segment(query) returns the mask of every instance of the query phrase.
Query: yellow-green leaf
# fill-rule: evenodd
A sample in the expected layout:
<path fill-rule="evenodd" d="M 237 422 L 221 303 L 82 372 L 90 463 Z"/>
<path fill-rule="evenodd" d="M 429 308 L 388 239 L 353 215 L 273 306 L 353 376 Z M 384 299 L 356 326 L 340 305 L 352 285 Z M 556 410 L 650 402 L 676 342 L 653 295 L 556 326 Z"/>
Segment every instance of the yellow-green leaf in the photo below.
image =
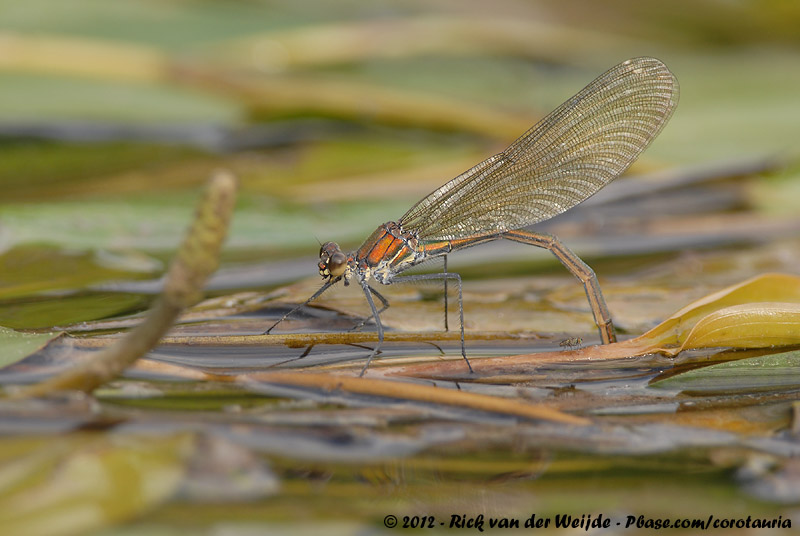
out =
<path fill-rule="evenodd" d="M 800 303 L 783 303 L 767 302 L 765 303 L 751 303 L 724 308 L 708 315 L 699 321 L 689 333 L 681 346 L 681 350 L 713 347 L 758 348 L 774 346 L 786 346 L 800 344 Z"/>
<path fill-rule="evenodd" d="M 771 273 L 757 276 L 704 297 L 684 307 L 654 328 L 637 338 L 638 341 L 660 346 L 679 345 L 698 321 L 713 312 L 731 306 L 756 302 L 783 302 L 800 303 L 800 277 L 787 274 Z"/>

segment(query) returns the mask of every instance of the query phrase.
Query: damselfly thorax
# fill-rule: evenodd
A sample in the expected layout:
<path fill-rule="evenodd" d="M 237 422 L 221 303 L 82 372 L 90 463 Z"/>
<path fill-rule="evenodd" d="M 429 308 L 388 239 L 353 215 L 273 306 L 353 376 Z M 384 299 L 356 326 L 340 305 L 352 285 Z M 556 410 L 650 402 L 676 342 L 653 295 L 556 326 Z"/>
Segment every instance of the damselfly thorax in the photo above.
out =
<path fill-rule="evenodd" d="M 289 315 L 312 301 L 337 282 L 356 282 L 362 287 L 377 329 L 379 341 L 362 370 L 363 375 L 384 339 L 380 315 L 390 304 L 370 283 L 371 278 L 386 285 L 402 281 L 441 280 L 445 285 L 445 312 L 447 308 L 447 283 L 452 280 L 457 285 L 462 354 L 471 372 L 465 349 L 461 276 L 447 271 L 447 254 L 492 240 L 506 239 L 550 250 L 563 265 L 582 282 L 603 343 L 615 342 L 613 324 L 596 276 L 592 269 L 554 236 L 522 229 L 551 218 L 584 201 L 625 171 L 659 133 L 677 105 L 679 91 L 677 80 L 663 63 L 653 58 L 635 58 L 613 67 L 557 108 L 502 152 L 487 159 L 448 182 L 418 202 L 401 219 L 383 224 L 354 252 L 346 255 L 334 241 L 323 244 L 320 250 L 319 272 L 325 281 L 322 287 L 304 303 L 291 310 L 268 329 L 266 334 Z M 444 271 L 440 273 L 398 276 L 404 270 L 437 257 L 444 257 Z M 373 296 L 381 302 L 381 310 L 376 307 Z"/>
<path fill-rule="evenodd" d="M 358 250 L 346 256 L 335 242 L 327 242 L 321 246 L 319 268 L 320 275 L 324 278 L 331 279 L 341 275 L 345 285 L 349 285 L 351 278 L 366 279 L 373 278 L 381 284 L 390 284 L 395 276 L 405 270 L 436 257 L 440 257 L 465 246 L 493 239 L 487 236 L 484 240 L 467 239 L 426 242 L 420 241 L 415 233 L 403 230 L 397 222 L 387 222 L 380 226 L 362 245 Z"/>

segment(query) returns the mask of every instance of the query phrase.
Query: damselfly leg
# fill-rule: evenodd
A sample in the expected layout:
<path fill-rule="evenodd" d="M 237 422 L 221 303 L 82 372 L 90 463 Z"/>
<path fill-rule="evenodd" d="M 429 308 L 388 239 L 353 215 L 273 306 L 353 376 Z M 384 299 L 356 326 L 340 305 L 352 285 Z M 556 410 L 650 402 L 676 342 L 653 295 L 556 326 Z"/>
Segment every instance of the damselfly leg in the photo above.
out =
<path fill-rule="evenodd" d="M 612 319 L 604 299 L 596 274 L 590 267 L 553 235 L 517 230 L 504 233 L 502 237 L 510 240 L 543 248 L 551 251 L 560 262 L 578 279 L 582 282 L 597 326 L 599 330 L 601 341 L 605 344 L 616 342 L 616 337 Z"/>

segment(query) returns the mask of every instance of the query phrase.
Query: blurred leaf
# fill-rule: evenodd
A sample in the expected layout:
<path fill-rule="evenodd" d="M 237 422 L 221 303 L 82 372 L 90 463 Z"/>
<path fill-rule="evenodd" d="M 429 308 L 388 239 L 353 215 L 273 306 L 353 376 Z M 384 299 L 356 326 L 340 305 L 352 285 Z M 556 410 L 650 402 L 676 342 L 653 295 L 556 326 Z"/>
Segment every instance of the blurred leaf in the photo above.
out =
<path fill-rule="evenodd" d="M 672 162 L 695 162 L 724 158 L 736 158 L 745 154 L 796 153 L 800 136 L 800 107 L 796 106 L 796 96 L 800 88 L 800 70 L 795 68 L 798 63 L 798 55 L 793 51 L 753 49 L 739 53 L 703 54 L 664 59 L 679 79 L 682 90 L 680 104 L 670 123 L 648 153 L 651 158 L 658 155 Z"/>
<path fill-rule="evenodd" d="M 134 518 L 170 497 L 175 492 L 185 472 L 185 463 L 191 453 L 193 438 L 191 434 L 139 437 L 104 434 L 100 437 L 74 435 L 62 438 L 57 442 L 47 439 L 32 443 L 25 439 L 7 439 L 0 442 L 0 510 L 0 525 L 5 533 L 32 536 L 49 536 L 79 534 Z M 14 455 L 5 454 L 10 448 Z"/>
<path fill-rule="evenodd" d="M 191 214 L 191 203 L 179 203 L 172 199 L 168 201 L 163 197 L 140 201 L 136 199 L 49 203 L 0 206 L 0 213 L 6 233 L 6 240 L 10 245 L 25 244 L 32 242 L 57 244 L 62 247 L 87 250 L 98 249 L 122 250 L 133 249 L 155 251 L 173 250 L 180 240 L 180 230 Z M 31 266 L 39 271 L 47 271 L 59 281 L 58 264 L 42 263 L 39 267 Z M 60 277 L 84 277 L 79 273 L 61 273 Z M 28 255 L 36 246 L 23 246 L 22 252 Z M 91 254 L 83 253 L 74 256 L 91 258 Z M 47 279 L 43 279 L 40 285 L 47 285 Z"/>
<path fill-rule="evenodd" d="M 19 329 L 38 329 L 56 326 L 66 326 L 80 322 L 103 319 L 108 317 L 141 310 L 150 303 L 150 297 L 133 294 L 110 292 L 94 292 L 64 296 L 0 302 L 0 324 Z"/>
<path fill-rule="evenodd" d="M 157 49 L 143 45 L 123 44 L 118 42 L 93 40 L 74 37 L 35 36 L 5 32 L 0 35 L 0 69 L 53 73 L 141 82 L 153 82 L 158 80 L 165 74 L 167 67 L 166 59 Z"/>
<path fill-rule="evenodd" d="M 117 80 L 91 79 L 76 78 L 45 73 L 13 73 L 0 70 L 0 117 L 7 121 L 41 123 L 45 121 L 71 120 L 80 121 L 105 121 L 114 120 L 141 123 L 221 122 L 230 124 L 238 122 L 242 116 L 242 108 L 238 103 L 216 96 L 168 85 L 140 85 Z M 58 99 L 52 98 L 54 90 L 58 92 Z"/>
<path fill-rule="evenodd" d="M 317 75 L 289 76 L 265 80 L 258 78 L 230 75 L 186 66 L 179 73 L 181 83 L 219 94 L 245 104 L 252 116 L 271 119 L 311 115 L 336 118 L 359 122 L 372 122 L 449 131 L 464 131 L 508 141 L 514 140 L 532 126 L 537 118 L 531 114 L 503 112 L 492 108 L 433 94 L 347 80 L 339 80 Z"/>
<path fill-rule="evenodd" d="M 193 186 L 197 183 L 196 167 L 212 165 L 214 161 L 196 151 L 184 148 L 146 143 L 103 143 L 93 144 L 71 143 L 25 143 L 3 144 L 0 162 L 0 186 L 4 190 L 3 205 L 21 201 L 37 203 L 47 200 L 63 202 L 65 197 L 75 198 L 89 195 L 94 198 L 103 195 L 110 196 L 125 196 L 128 200 L 131 193 L 152 192 L 153 187 L 170 188 Z M 0 93 L 5 88 L 0 76 Z M 142 162 L 147 162 L 146 169 L 141 169 Z M 177 172 L 176 167 L 186 171 L 182 174 Z M 0 106 L 8 99 L 0 99 Z"/>
<path fill-rule="evenodd" d="M 56 74 L 100 79 L 107 82 L 103 93 L 113 93 L 114 88 L 108 85 L 108 81 L 142 82 L 170 82 L 192 86 L 214 92 L 246 105 L 253 111 L 274 116 L 291 116 L 310 113 L 362 121 L 366 118 L 394 124 L 411 124 L 451 130 L 465 130 L 509 140 L 514 139 L 533 124 L 532 119 L 477 106 L 467 102 L 459 103 L 450 98 L 438 98 L 430 94 L 406 92 L 376 85 L 367 85 L 351 81 L 335 81 L 325 77 L 281 78 L 263 82 L 205 68 L 201 69 L 188 65 L 172 65 L 158 50 L 143 46 L 72 38 L 33 37 L 5 33 L 0 41 L 0 69 L 50 75 Z M 130 99 L 125 99 L 127 108 L 115 111 L 135 110 L 139 113 L 139 107 L 131 106 Z M 53 117 L 52 110 L 37 115 Z M 151 111 L 155 106 L 140 106 Z M 73 111 L 77 108 L 73 105 L 68 108 Z M 131 96 L 140 95 L 136 90 Z M 66 92 L 62 92 L 61 104 Z"/>
<path fill-rule="evenodd" d="M 102 251 L 75 251 L 43 245 L 26 244 L 14 247 L 0 255 L 0 324 L 17 329 L 48 328 L 54 326 L 62 326 L 84 321 L 100 319 L 145 308 L 151 298 L 135 294 L 110 292 L 82 292 L 88 287 L 119 279 L 139 279 L 152 276 L 160 272 L 160 263 L 150 257 L 134 254 L 113 254 Z M 82 232 L 73 229 L 78 238 Z"/>
<path fill-rule="evenodd" d="M 115 279 L 124 279 L 152 277 L 160 267 L 158 262 L 139 255 L 114 255 L 101 252 L 87 251 L 77 252 L 50 246 L 28 244 L 15 247 L 0 254 L 0 300 L 7 300 L 36 295 L 50 291 L 74 291 L 95 284 Z M 4 212 L 0 208 L 0 216 Z M 96 222 L 99 228 L 101 222 Z"/>
<path fill-rule="evenodd" d="M 650 384 L 651 387 L 670 389 L 699 393 L 757 391 L 789 389 L 796 389 L 800 384 L 800 351 L 787 352 L 726 362 L 691 370 Z"/>
<path fill-rule="evenodd" d="M 272 73 L 294 68 L 359 62 L 381 59 L 392 61 L 415 56 L 519 56 L 556 62 L 583 60 L 585 55 L 581 42 L 588 40 L 608 51 L 615 49 L 622 55 L 624 48 L 637 45 L 634 41 L 617 35 L 561 25 L 552 20 L 545 23 L 525 17 L 519 18 L 505 17 L 429 16 L 369 19 L 351 22 L 312 25 L 260 35 L 252 35 L 219 45 L 219 53 L 224 55 L 227 61 L 259 72 Z"/>
<path fill-rule="evenodd" d="M 212 40 L 225 39 L 288 24 L 297 24 L 309 15 L 303 8 L 298 9 L 294 2 L 271 2 L 266 11 L 263 3 L 215 1 L 175 5 L 154 5 L 147 2 L 126 2 L 112 5 L 101 0 L 72 0 L 69 6 L 49 0 L 31 0 L 23 6 L 13 0 L 0 0 L 4 26 L 15 30 L 60 35 L 73 35 L 115 41 L 122 40 L 184 51 L 187 46 Z M 314 5 L 314 16 L 341 17 L 341 6 Z"/>
<path fill-rule="evenodd" d="M 47 333 L 35 334 L 18 332 L 0 325 L 0 367 L 4 367 L 20 360 L 33 353 L 50 341 L 61 335 L 59 334 Z"/>
<path fill-rule="evenodd" d="M 797 213 L 798 199 L 800 199 L 800 158 L 796 157 L 785 162 L 783 168 L 770 174 L 769 180 L 763 180 L 753 183 L 748 189 L 751 196 L 751 201 L 756 207 L 759 212 L 773 216 L 795 216 Z"/>

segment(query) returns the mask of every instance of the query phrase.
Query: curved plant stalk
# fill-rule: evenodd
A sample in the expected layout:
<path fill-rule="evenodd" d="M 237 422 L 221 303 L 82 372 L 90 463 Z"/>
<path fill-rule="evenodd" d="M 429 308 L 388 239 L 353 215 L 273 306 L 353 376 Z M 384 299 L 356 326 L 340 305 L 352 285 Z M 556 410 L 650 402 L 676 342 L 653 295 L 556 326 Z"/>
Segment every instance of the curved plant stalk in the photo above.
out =
<path fill-rule="evenodd" d="M 226 236 L 235 203 L 237 180 L 230 172 L 218 171 L 211 178 L 186 236 L 169 268 L 162 293 L 143 322 L 114 344 L 98 352 L 91 360 L 43 382 L 17 390 L 10 395 L 15 398 L 41 396 L 64 390 L 77 390 L 89 392 L 118 375 L 157 344 L 183 309 L 197 303 L 202 297 L 203 287 L 207 279 L 217 268 L 220 250 Z"/>

